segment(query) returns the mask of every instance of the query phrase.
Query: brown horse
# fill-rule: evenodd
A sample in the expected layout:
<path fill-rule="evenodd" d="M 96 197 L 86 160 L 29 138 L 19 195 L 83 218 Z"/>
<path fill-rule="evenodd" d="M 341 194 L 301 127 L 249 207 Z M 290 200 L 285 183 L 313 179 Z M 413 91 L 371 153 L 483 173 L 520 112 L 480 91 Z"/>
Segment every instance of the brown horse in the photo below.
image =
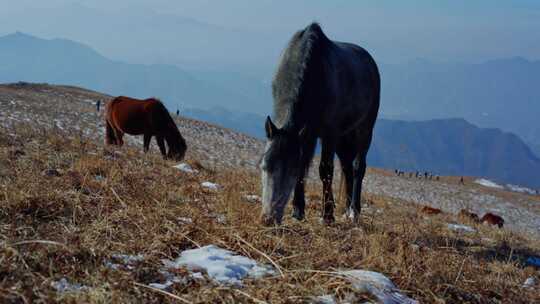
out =
<path fill-rule="evenodd" d="M 495 226 L 495 225 L 499 227 L 500 228 L 502 228 L 504 224 L 504 219 L 501 217 L 492 213 L 487 213 L 481 218 L 481 222 L 487 224 Z"/>
<path fill-rule="evenodd" d="M 459 213 L 458 212 L 458 217 L 465 220 L 469 220 L 477 223 L 480 222 L 479 218 L 477 214 L 470 211 L 466 209 L 461 209 Z"/>
<path fill-rule="evenodd" d="M 432 215 L 441 214 L 442 212 L 442 210 L 428 206 L 424 206 L 421 210 L 421 212 L 427 214 Z"/>
<path fill-rule="evenodd" d="M 152 136 L 156 136 L 157 143 L 161 153 L 166 158 L 171 158 L 178 161 L 184 158 L 187 147 L 184 139 L 181 135 L 175 123 L 162 103 L 158 100 L 153 98 L 142 100 L 121 96 L 115 98 L 107 103 L 105 116 L 106 122 L 106 144 L 110 144 L 122 146 L 124 133 L 132 135 L 144 135 L 144 152 L 148 151 Z M 166 141 L 169 149 L 167 154 L 164 141 Z"/>

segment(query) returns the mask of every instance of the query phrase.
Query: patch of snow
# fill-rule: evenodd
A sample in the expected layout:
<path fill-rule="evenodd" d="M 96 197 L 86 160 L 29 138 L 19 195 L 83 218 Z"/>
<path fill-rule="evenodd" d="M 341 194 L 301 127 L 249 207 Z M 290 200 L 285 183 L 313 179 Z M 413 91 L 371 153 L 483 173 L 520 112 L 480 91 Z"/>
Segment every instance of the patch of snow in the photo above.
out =
<path fill-rule="evenodd" d="M 313 298 L 313 304 L 335 304 L 337 303 L 334 296 L 332 295 L 324 295 L 320 296 Z"/>
<path fill-rule="evenodd" d="M 261 202 L 261 200 L 260 196 L 256 195 L 244 195 L 244 199 L 251 203 L 257 203 Z"/>
<path fill-rule="evenodd" d="M 536 191 L 532 189 L 525 187 L 520 186 L 516 185 L 508 184 L 506 186 L 509 190 L 515 192 L 528 194 L 533 195 L 537 194 L 536 193 Z"/>
<path fill-rule="evenodd" d="M 230 285 L 241 285 L 244 278 L 248 277 L 257 279 L 267 275 L 273 275 L 275 272 L 272 267 L 259 264 L 254 260 L 244 256 L 238 255 L 228 250 L 220 248 L 214 245 L 209 245 L 197 249 L 185 250 L 175 261 L 163 260 L 164 265 L 168 268 L 176 268 L 185 267 L 189 270 L 195 272 L 203 269 L 208 275 L 208 277 L 218 283 Z"/>
<path fill-rule="evenodd" d="M 144 260 L 144 256 L 139 254 L 137 255 L 115 254 L 114 254 L 110 257 L 116 262 L 106 261 L 105 266 L 111 269 L 117 270 L 121 268 L 121 266 L 123 266 L 130 270 L 134 269 L 134 265 Z"/>
<path fill-rule="evenodd" d="M 461 233 L 473 233 L 477 231 L 473 228 L 469 226 L 458 224 L 448 224 L 447 227 L 451 230 Z"/>
<path fill-rule="evenodd" d="M 186 283 L 186 279 L 181 277 L 175 276 L 167 272 L 162 272 L 167 278 L 165 282 L 163 283 L 150 283 L 149 286 L 155 288 L 162 290 L 166 290 L 167 289 L 175 283 Z"/>
<path fill-rule="evenodd" d="M 538 280 L 536 278 L 531 276 L 532 277 L 527 278 L 523 285 L 524 288 L 533 288 L 536 284 L 537 286 Z"/>
<path fill-rule="evenodd" d="M 213 190 L 217 190 L 219 189 L 219 185 L 208 181 L 206 181 L 202 183 L 201 182 L 201 186 L 208 189 Z"/>
<path fill-rule="evenodd" d="M 390 279 L 380 273 L 362 270 L 352 270 L 348 271 L 344 271 L 338 272 L 352 284 L 353 288 L 360 292 L 366 292 L 371 294 L 377 298 L 380 303 L 389 304 L 418 304 L 419 302 L 406 296 L 400 292 Z"/>
<path fill-rule="evenodd" d="M 219 223 L 221 224 L 225 224 L 227 223 L 227 219 L 226 219 L 225 215 L 217 213 L 212 213 L 208 215 Z"/>
<path fill-rule="evenodd" d="M 61 280 L 51 282 L 51 287 L 53 287 L 57 292 L 62 293 L 75 292 L 79 292 L 84 291 L 88 289 L 88 287 L 80 284 L 68 282 L 66 278 L 62 278 Z"/>
<path fill-rule="evenodd" d="M 192 224 L 193 222 L 194 221 L 190 218 L 184 217 L 180 217 L 176 219 L 181 223 L 186 224 Z"/>
<path fill-rule="evenodd" d="M 185 163 L 181 163 L 172 167 L 180 170 L 181 171 L 188 173 L 197 173 L 198 171 L 192 168 L 189 164 Z"/>
<path fill-rule="evenodd" d="M 474 181 L 476 183 L 486 187 L 500 189 L 504 189 L 504 187 L 490 180 L 486 179 L 478 179 Z"/>
<path fill-rule="evenodd" d="M 114 259 L 118 260 L 125 264 L 134 264 L 138 262 L 140 262 L 144 260 L 144 256 L 140 254 L 136 255 L 117 254 L 113 254 L 111 257 Z"/>
<path fill-rule="evenodd" d="M 528 257 L 526 261 L 526 264 L 537 267 L 540 267 L 540 257 L 532 256 L 530 257 Z"/>

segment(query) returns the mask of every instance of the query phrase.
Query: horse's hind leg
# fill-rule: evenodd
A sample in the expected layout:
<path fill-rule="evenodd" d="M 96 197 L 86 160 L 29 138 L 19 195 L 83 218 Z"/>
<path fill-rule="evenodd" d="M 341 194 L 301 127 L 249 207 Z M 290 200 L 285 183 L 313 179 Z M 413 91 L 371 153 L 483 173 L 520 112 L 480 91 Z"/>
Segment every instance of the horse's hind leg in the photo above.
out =
<path fill-rule="evenodd" d="M 347 140 L 347 138 L 342 138 L 339 144 L 338 143 L 337 153 L 340 160 L 343 176 L 345 180 L 345 189 L 346 211 L 345 216 L 353 216 L 354 214 L 353 210 L 351 206 L 353 187 L 353 163 L 355 152 L 352 148 L 351 145 L 354 141 Z"/>
<path fill-rule="evenodd" d="M 122 131 L 118 130 L 115 129 L 115 134 L 117 142 L 117 145 L 122 146 L 123 146 L 124 143 L 123 138 L 124 133 Z"/>
<path fill-rule="evenodd" d="M 329 224 L 335 221 L 334 214 L 334 201 L 332 191 L 332 185 L 334 166 L 334 158 L 336 147 L 332 140 L 326 140 L 322 139 L 322 152 L 319 170 L 320 177 L 323 184 L 323 219 L 325 223 Z"/>
<path fill-rule="evenodd" d="M 106 120 L 106 139 L 105 143 L 108 145 L 116 145 L 117 143 L 114 130 L 108 120 Z"/>
<path fill-rule="evenodd" d="M 362 183 L 365 175 L 366 169 L 366 160 L 368 151 L 371 141 L 372 134 L 370 134 L 365 140 L 363 145 L 355 158 L 353 166 L 353 174 L 354 178 L 352 196 L 352 208 L 354 216 L 354 221 L 358 221 L 361 209 L 361 199 Z"/>

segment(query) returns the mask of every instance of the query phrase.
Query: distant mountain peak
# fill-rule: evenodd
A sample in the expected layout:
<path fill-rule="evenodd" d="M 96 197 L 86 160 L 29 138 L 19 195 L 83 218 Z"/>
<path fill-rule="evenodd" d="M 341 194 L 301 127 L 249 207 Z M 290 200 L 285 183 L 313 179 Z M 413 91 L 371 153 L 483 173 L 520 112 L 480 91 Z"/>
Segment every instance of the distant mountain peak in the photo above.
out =
<path fill-rule="evenodd" d="M 25 33 L 21 31 L 15 31 L 15 32 L 8 34 L 4 36 L 0 37 L 0 39 L 41 39 L 29 34 Z"/>

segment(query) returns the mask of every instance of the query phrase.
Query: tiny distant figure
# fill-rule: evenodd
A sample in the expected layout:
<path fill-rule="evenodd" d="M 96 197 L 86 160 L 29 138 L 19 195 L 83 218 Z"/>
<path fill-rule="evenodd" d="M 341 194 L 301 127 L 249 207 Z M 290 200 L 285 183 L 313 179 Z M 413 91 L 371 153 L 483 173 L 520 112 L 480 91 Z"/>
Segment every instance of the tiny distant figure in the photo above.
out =
<path fill-rule="evenodd" d="M 424 174 L 424 177 L 427 181 L 429 173 L 426 171 Z"/>
<path fill-rule="evenodd" d="M 180 114 L 179 109 L 177 109 L 176 114 L 176 116 L 179 116 L 179 112 Z"/>
<path fill-rule="evenodd" d="M 394 172 L 396 175 L 399 175 L 399 173 L 397 169 L 395 169 Z"/>
<path fill-rule="evenodd" d="M 100 110 L 101 100 L 97 100 L 96 105 L 96 109 L 98 113 Z"/>
<path fill-rule="evenodd" d="M 436 176 L 436 181 L 439 181 L 440 177 L 438 176 Z"/>
<path fill-rule="evenodd" d="M 463 184 L 464 184 L 464 179 L 462 176 L 460 179 L 460 183 Z"/>

